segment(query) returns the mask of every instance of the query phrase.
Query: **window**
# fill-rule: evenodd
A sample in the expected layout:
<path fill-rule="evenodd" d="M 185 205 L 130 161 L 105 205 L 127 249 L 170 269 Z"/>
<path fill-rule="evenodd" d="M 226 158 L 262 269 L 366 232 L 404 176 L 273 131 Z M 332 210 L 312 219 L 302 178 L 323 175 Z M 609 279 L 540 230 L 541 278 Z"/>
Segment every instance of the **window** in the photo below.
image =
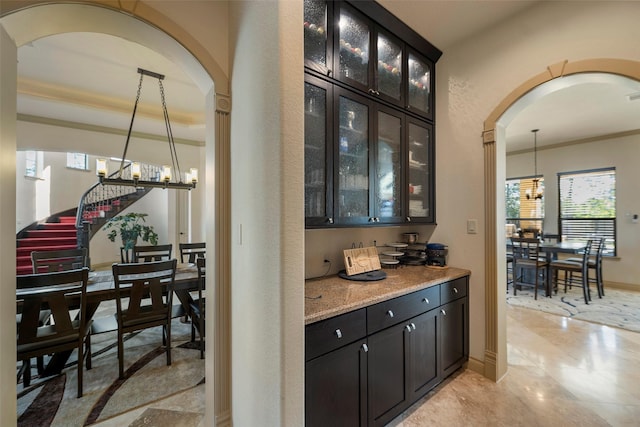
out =
<path fill-rule="evenodd" d="M 506 224 L 514 224 L 516 229 L 533 229 L 542 231 L 543 227 L 544 213 L 544 204 L 542 200 L 530 196 L 535 193 L 534 188 L 534 177 L 529 177 L 525 178 L 516 178 L 507 180 L 505 188 L 506 194 L 505 204 L 506 206 Z M 538 186 L 544 190 L 544 178 L 538 178 Z M 507 235 L 514 231 L 508 227 Z"/>
<path fill-rule="evenodd" d="M 593 236 L 606 237 L 605 255 L 616 255 L 616 207 L 615 184 L 615 168 L 604 169 L 558 174 L 560 194 L 559 207 L 559 231 L 563 238 L 569 240 L 586 240 Z"/>
<path fill-rule="evenodd" d="M 41 157 L 37 151 L 30 151 L 25 151 L 25 176 L 28 177 L 36 178 L 40 176 L 40 172 L 41 168 L 39 160 L 41 160 Z"/>
<path fill-rule="evenodd" d="M 83 153 L 67 153 L 67 166 L 68 168 L 84 170 L 88 170 L 88 155 Z"/>

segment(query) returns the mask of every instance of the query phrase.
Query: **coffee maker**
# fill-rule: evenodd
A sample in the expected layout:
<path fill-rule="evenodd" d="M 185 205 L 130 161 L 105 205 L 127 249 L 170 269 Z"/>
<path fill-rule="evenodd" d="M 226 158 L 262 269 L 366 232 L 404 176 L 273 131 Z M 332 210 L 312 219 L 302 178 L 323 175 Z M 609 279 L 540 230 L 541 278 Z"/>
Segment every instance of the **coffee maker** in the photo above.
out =
<path fill-rule="evenodd" d="M 439 243 L 427 243 L 426 248 L 427 258 L 426 265 L 431 266 L 446 267 L 446 258 L 448 251 L 448 249 L 446 245 Z"/>

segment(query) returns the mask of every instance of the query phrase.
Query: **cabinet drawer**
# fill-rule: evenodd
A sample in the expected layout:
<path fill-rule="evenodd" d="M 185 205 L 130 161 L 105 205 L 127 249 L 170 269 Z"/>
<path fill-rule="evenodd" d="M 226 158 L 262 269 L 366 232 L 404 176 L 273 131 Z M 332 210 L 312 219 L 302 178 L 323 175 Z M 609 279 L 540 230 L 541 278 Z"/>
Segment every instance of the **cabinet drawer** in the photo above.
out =
<path fill-rule="evenodd" d="M 305 326 L 305 360 L 309 360 L 362 338 L 366 336 L 366 309 L 364 308 Z"/>
<path fill-rule="evenodd" d="M 441 304 L 445 304 L 449 302 L 467 296 L 467 277 L 463 277 L 452 281 L 444 283 L 440 285 L 440 292 Z"/>
<path fill-rule="evenodd" d="M 440 305 L 440 295 L 439 286 L 433 286 L 428 288 L 406 295 L 376 304 L 367 308 L 367 331 L 370 334 L 394 325 L 438 306 Z"/>

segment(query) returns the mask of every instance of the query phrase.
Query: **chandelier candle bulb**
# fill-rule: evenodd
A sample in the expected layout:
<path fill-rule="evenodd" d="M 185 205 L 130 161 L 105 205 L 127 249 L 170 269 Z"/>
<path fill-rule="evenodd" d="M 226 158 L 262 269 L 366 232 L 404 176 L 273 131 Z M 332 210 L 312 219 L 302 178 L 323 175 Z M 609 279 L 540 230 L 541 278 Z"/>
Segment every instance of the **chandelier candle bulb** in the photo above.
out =
<path fill-rule="evenodd" d="M 197 183 L 198 181 L 198 169 L 196 168 L 191 168 L 189 173 L 187 175 L 187 181 L 191 181 L 193 183 Z"/>
<path fill-rule="evenodd" d="M 137 180 L 139 180 L 141 177 L 141 168 L 140 163 L 136 162 L 133 162 L 131 165 L 131 173 L 132 179 Z"/>
<path fill-rule="evenodd" d="M 106 159 L 96 159 L 96 174 L 99 176 L 105 177 L 107 175 L 108 171 L 107 163 Z"/>
<path fill-rule="evenodd" d="M 163 165 L 162 170 L 162 181 L 167 182 L 171 181 L 171 176 L 172 178 L 171 171 L 171 167 L 167 165 Z"/>

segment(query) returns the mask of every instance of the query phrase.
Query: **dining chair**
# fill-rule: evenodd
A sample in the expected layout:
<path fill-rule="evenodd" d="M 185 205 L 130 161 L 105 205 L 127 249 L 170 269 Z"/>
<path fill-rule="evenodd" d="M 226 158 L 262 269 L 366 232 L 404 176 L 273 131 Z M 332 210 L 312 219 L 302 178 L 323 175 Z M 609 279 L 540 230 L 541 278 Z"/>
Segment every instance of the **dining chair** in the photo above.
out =
<path fill-rule="evenodd" d="M 588 268 L 588 273 L 593 270 L 593 277 L 590 273 L 588 276 L 588 281 L 595 284 L 598 293 L 598 297 L 601 298 L 604 296 L 604 289 L 602 277 L 602 258 L 605 247 L 605 243 L 606 239 L 602 237 L 592 238 L 589 251 Z M 568 261 L 581 262 L 583 258 L 575 257 L 567 258 Z"/>
<path fill-rule="evenodd" d="M 577 261 L 569 259 L 558 259 L 550 262 L 551 285 L 556 292 L 559 284 L 559 272 L 564 272 L 564 277 L 563 281 L 565 294 L 568 286 L 582 287 L 585 304 L 588 304 L 591 299 L 588 275 L 589 266 L 588 266 L 592 245 L 592 240 L 588 240 L 581 258 Z"/>
<path fill-rule="evenodd" d="M 171 260 L 172 250 L 172 244 L 164 244 L 162 245 L 148 245 L 134 246 L 133 251 L 133 263 Z"/>
<path fill-rule="evenodd" d="M 536 238 L 512 237 L 513 271 L 513 279 L 512 286 L 515 297 L 518 288 L 525 286 L 534 288 L 534 299 L 537 299 L 538 289 L 541 285 L 545 290 L 546 296 L 550 296 L 547 274 L 548 263 L 540 250 L 540 241 Z"/>
<path fill-rule="evenodd" d="M 56 272 L 16 276 L 16 295 L 17 311 L 22 315 L 17 326 L 17 360 L 23 362 L 23 385 L 28 386 L 31 380 L 30 365 L 30 358 L 45 356 L 60 352 L 77 349 L 77 397 L 83 397 L 83 371 L 82 364 L 86 361 L 86 368 L 91 370 L 91 359 L 90 332 L 91 320 L 86 317 L 86 291 L 89 269 L 85 268 Z M 52 320 L 49 324 L 41 325 L 40 314 L 45 309 L 50 311 Z"/>
<path fill-rule="evenodd" d="M 196 258 L 196 264 L 198 272 L 198 291 L 197 299 L 192 301 L 190 304 L 190 312 L 192 331 L 191 341 L 195 341 L 195 332 L 197 331 L 199 336 L 200 354 L 201 359 L 204 358 L 204 347 L 205 343 L 204 339 L 205 335 L 205 297 L 203 294 L 206 288 L 206 258 Z"/>
<path fill-rule="evenodd" d="M 59 250 L 49 251 L 35 251 L 31 252 L 32 266 L 34 274 L 39 273 L 61 271 L 88 267 L 87 248 L 78 248 L 76 249 Z"/>
<path fill-rule="evenodd" d="M 206 252 L 206 242 L 200 242 L 198 243 L 180 243 L 179 247 L 181 259 L 181 263 L 195 263 L 196 258 L 205 258 Z"/>
<path fill-rule="evenodd" d="M 171 365 L 171 329 L 173 290 L 177 260 L 172 259 L 168 261 L 153 261 L 141 263 L 133 263 L 113 264 L 112 268 L 116 294 L 117 341 L 118 349 L 119 378 L 124 379 L 124 334 L 159 326 L 162 326 L 162 337 L 166 352 L 167 365 Z"/>

